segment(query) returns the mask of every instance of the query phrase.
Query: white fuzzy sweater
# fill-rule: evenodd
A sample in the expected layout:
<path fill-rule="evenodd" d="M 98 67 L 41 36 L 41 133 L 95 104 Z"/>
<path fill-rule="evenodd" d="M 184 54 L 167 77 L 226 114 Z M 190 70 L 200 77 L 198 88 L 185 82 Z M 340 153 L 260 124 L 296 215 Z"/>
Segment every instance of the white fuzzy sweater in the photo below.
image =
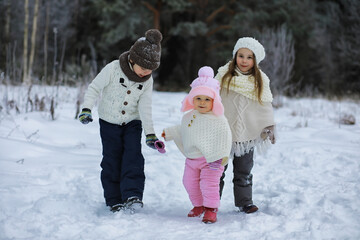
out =
<path fill-rule="evenodd" d="M 129 80 L 120 67 L 119 60 L 115 60 L 106 65 L 90 84 L 84 98 L 83 108 L 87 108 L 92 109 L 101 94 L 101 97 L 98 108 L 99 116 L 102 119 L 110 123 L 121 125 L 126 124 L 133 120 L 141 120 L 145 134 L 150 134 L 154 133 L 152 118 L 152 99 L 153 79 L 151 76 L 147 81 L 139 83 Z"/>
<path fill-rule="evenodd" d="M 196 110 L 192 110 L 184 115 L 181 122 L 181 125 L 171 127 L 164 129 L 166 141 L 170 140 L 174 140 L 176 144 L 185 157 L 192 159 L 203 157 L 205 158 L 207 162 L 213 162 L 217 160 L 229 157 L 231 149 L 231 131 L 225 116 L 216 116 L 211 112 L 203 114 L 200 113 Z M 226 162 L 222 163 L 226 165 Z"/>

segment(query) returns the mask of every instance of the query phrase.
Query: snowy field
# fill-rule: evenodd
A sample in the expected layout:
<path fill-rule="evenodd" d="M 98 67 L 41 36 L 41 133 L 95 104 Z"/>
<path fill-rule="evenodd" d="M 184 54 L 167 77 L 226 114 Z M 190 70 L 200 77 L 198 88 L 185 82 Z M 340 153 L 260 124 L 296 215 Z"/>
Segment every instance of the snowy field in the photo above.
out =
<path fill-rule="evenodd" d="M 144 210 L 133 215 L 121 212 L 113 214 L 105 207 L 100 179 L 101 146 L 97 114 L 94 110 L 95 121 L 86 126 L 74 119 L 77 89 L 59 89 L 58 105 L 55 111 L 56 120 L 51 122 L 49 113 L 35 112 L 17 114 L 12 109 L 9 115 L 4 115 L 4 108 L 0 113 L 0 239 L 69 240 L 103 240 L 112 239 L 161 240 L 222 239 L 227 240 L 292 239 L 360 239 L 360 111 L 359 102 L 345 101 L 329 101 L 321 99 L 293 99 L 283 98 L 283 107 L 275 110 L 275 118 L 277 123 L 278 141 L 265 155 L 257 154 L 253 171 L 254 178 L 253 197 L 260 210 L 256 213 L 247 215 L 238 211 L 233 205 L 232 182 L 232 165 L 227 172 L 226 183 L 217 222 L 213 224 L 203 224 L 199 218 L 187 218 L 187 213 L 192 207 L 182 183 L 184 159 L 173 142 L 166 144 L 167 153 L 163 155 L 143 145 L 145 160 L 146 182 L 144 196 Z M 186 93 L 171 93 L 153 92 L 153 116 L 156 133 L 160 137 L 162 128 L 180 123 L 180 103 Z M 339 116 L 344 113 L 353 114 L 357 121 L 355 125 L 339 125 Z M 2 102 L 5 90 L 1 88 L 0 97 Z M 9 99 L 19 93 L 8 92 Z"/>

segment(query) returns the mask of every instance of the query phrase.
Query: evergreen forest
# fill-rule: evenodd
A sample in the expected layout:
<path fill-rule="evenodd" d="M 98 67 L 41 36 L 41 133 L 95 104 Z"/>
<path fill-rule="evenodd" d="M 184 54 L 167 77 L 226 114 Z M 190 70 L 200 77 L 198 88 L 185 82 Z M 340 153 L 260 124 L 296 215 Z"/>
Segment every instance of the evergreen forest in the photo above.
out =
<path fill-rule="evenodd" d="M 0 0 L 0 84 L 11 85 L 61 85 L 76 86 L 87 85 L 108 62 L 118 58 L 121 53 L 128 50 L 138 38 L 144 36 L 145 31 L 152 28 L 158 29 L 163 33 L 161 66 L 154 72 L 155 89 L 159 91 L 187 91 L 192 80 L 197 77 L 197 70 L 206 64 L 215 70 L 231 59 L 233 48 L 238 38 L 248 36 L 256 38 L 264 45 L 266 52 L 265 60 L 260 63 L 260 68 L 270 77 L 273 93 L 291 96 L 360 96 L 360 1 L 356 0 L 172 0 L 12 0 Z"/>

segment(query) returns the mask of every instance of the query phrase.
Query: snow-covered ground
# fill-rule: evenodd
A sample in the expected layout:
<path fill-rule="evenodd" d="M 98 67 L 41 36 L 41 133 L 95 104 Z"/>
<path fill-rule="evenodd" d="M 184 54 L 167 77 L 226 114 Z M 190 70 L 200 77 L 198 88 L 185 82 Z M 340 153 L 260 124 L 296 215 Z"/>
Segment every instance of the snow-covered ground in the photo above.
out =
<path fill-rule="evenodd" d="M 165 240 L 214 239 L 255 239 L 360 239 L 360 113 L 359 102 L 345 101 L 329 101 L 321 99 L 283 99 L 284 106 L 275 110 L 278 135 L 278 142 L 264 155 L 257 154 L 253 171 L 254 178 L 253 197 L 260 210 L 256 213 L 247 215 L 238 211 L 233 205 L 232 180 L 232 165 L 228 170 L 217 224 L 203 224 L 199 218 L 187 218 L 187 213 L 192 207 L 182 183 L 184 158 L 172 142 L 166 144 L 167 153 L 163 155 L 143 145 L 145 160 L 146 182 L 144 196 L 144 209 L 137 214 L 112 213 L 105 207 L 100 179 L 101 144 L 96 110 L 94 114 L 96 121 L 84 126 L 74 119 L 75 113 L 76 89 L 59 89 L 58 104 L 55 112 L 56 120 L 52 122 L 48 113 L 36 112 L 16 114 L 13 109 L 9 116 L 0 111 L 0 239 L 68 240 L 147 239 Z M 185 93 L 173 93 L 153 92 L 153 115 L 156 133 L 159 137 L 163 127 L 178 124 L 183 114 L 178 110 Z M 342 113 L 354 114 L 358 122 L 354 125 L 339 125 L 338 120 Z"/>

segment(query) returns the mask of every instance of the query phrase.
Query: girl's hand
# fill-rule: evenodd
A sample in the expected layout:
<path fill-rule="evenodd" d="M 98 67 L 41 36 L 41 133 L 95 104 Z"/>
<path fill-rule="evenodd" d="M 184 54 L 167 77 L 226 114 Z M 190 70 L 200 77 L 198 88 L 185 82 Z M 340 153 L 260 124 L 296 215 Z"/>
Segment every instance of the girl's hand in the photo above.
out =
<path fill-rule="evenodd" d="M 264 140 L 266 140 L 268 137 L 272 144 L 274 145 L 276 141 L 274 133 L 274 126 L 270 126 L 265 128 L 264 128 L 261 133 L 261 138 Z"/>

